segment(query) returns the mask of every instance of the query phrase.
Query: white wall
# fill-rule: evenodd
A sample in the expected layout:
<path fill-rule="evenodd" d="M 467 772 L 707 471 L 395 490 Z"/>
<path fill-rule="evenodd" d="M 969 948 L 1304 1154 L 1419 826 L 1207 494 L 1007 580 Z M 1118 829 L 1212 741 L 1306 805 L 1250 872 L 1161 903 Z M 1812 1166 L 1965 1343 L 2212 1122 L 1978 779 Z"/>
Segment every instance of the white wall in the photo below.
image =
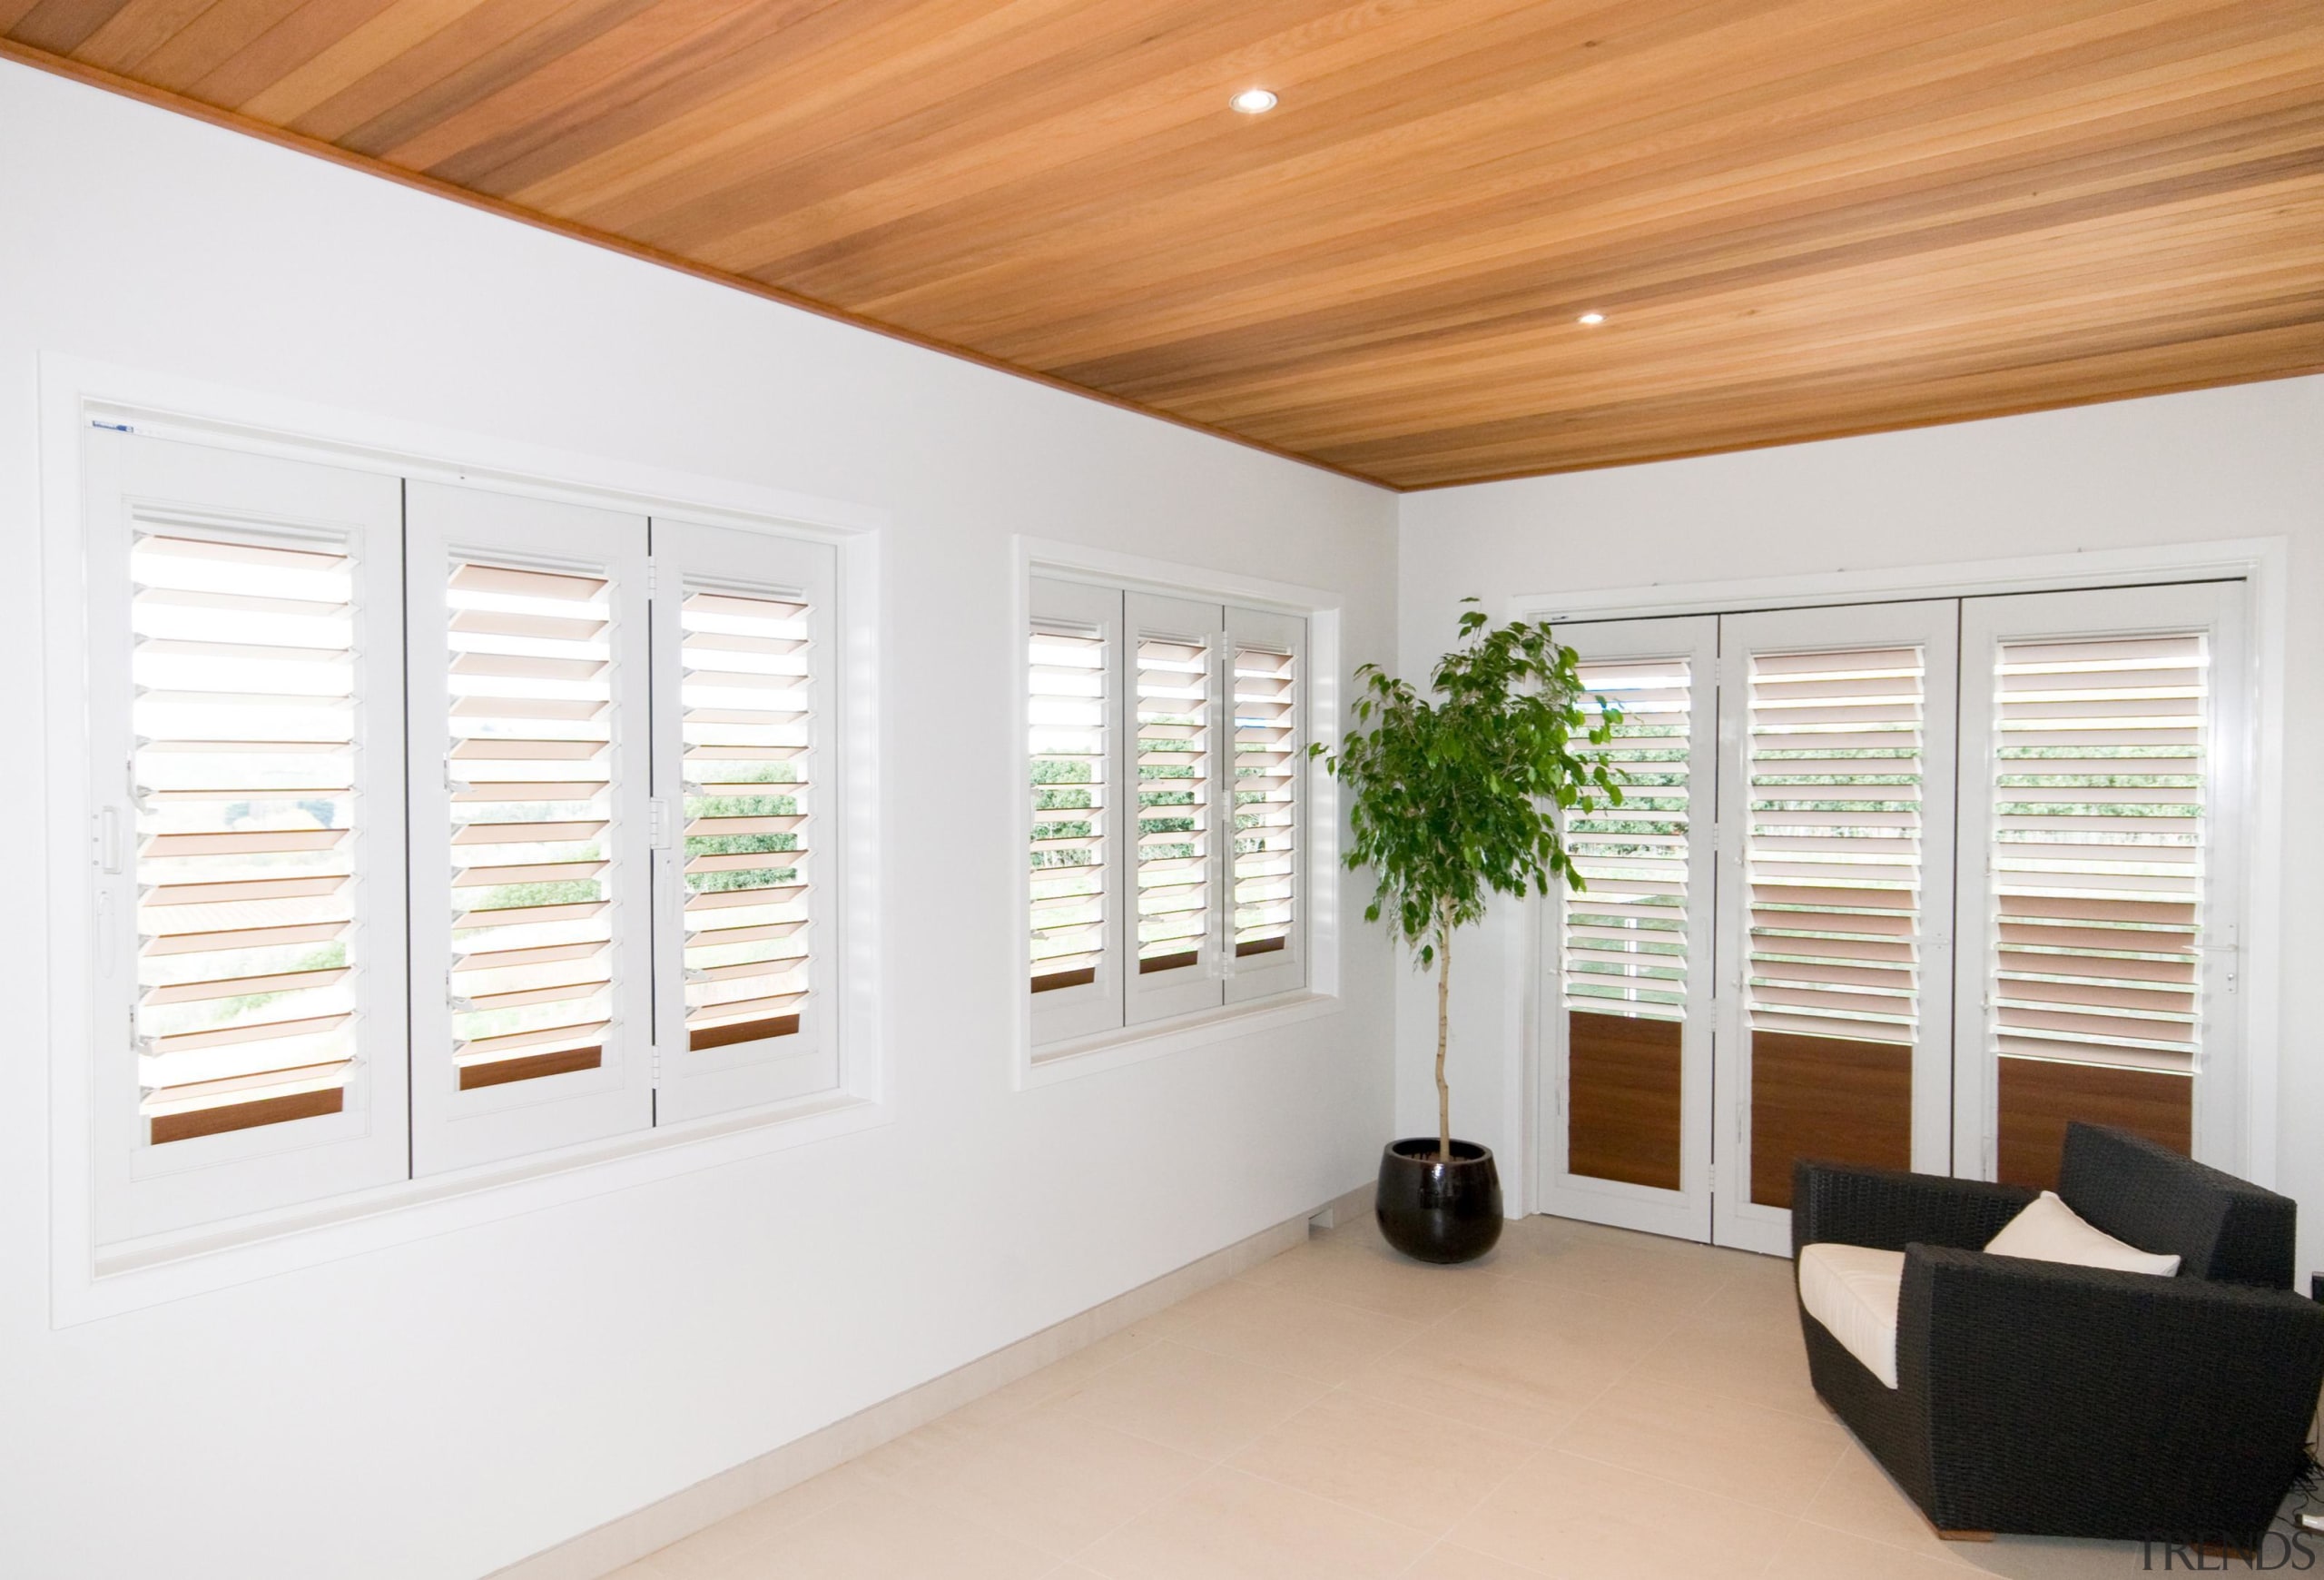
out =
<path fill-rule="evenodd" d="M 2324 916 L 2313 901 L 2324 885 L 2324 736 L 2309 726 L 2324 713 L 2324 379 L 2309 378 L 1773 449 L 1408 495 L 1402 499 L 1400 649 L 1406 674 L 1416 674 L 1449 645 L 1456 600 L 1476 593 L 1501 612 L 1513 596 L 1888 568 L 2279 534 L 2289 540 L 2285 839 L 2282 851 L 2258 853 L 2285 872 L 2278 1188 L 2303 1201 L 2302 1266 L 2324 1269 Z M 1462 941 L 1452 1052 L 1455 1129 L 1503 1152 L 1505 1174 L 1521 1166 L 1524 977 L 1535 968 L 1512 913 L 1505 909 L 1475 941 Z M 1433 996 L 1421 983 L 1400 992 L 1399 1131 L 1433 1130 Z"/>
<path fill-rule="evenodd" d="M 596 251 L 7 64 L 0 68 L 0 737 L 37 739 L 35 353 L 45 350 L 393 419 L 885 508 L 883 706 L 886 1032 L 899 1117 L 887 1127 L 74 1328 L 49 1326 L 40 858 L 22 841 L 0 848 L 0 982 L 13 1032 L 0 1059 L 0 1573 L 37 1580 L 128 1576 L 466 1580 L 721 1470 L 1330 1198 L 1367 1177 L 1389 1113 L 1390 957 L 1348 904 L 1344 1011 L 1291 1029 L 1024 1092 L 1012 1090 L 1004 1032 L 1020 981 L 1012 890 L 1016 741 L 962 697 L 1015 683 L 1008 540 L 1019 531 L 1128 551 L 1173 538 L 1172 558 L 1344 592 L 1349 663 L 1393 650 L 1395 499 L 1378 490 Z M 37 775 L 0 775 L 0 823 L 42 827 Z M 990 945 L 963 958 L 950 937 L 962 914 L 993 918 Z"/>

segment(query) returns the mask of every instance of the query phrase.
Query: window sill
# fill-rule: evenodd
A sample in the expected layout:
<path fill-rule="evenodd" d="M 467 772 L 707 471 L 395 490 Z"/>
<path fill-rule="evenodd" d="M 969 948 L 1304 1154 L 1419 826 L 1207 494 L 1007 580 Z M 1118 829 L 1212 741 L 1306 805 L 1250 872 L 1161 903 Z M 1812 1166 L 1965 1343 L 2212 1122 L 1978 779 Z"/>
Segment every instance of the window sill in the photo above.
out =
<path fill-rule="evenodd" d="M 888 1105 L 843 1091 L 825 1091 L 753 1113 L 723 1116 L 536 1157 L 517 1164 L 459 1171 L 249 1219 L 108 1246 L 77 1267 L 60 1265 L 54 1292 L 53 1326 L 68 1326 L 384 1249 L 878 1126 L 890 1119 Z"/>
<path fill-rule="evenodd" d="M 1303 990 L 1223 1010 L 1213 1010 L 1035 1049 L 1019 1069 L 1019 1087 L 1037 1087 L 1116 1069 L 1199 1047 L 1308 1021 L 1337 1012 L 1343 1005 L 1337 994 Z"/>

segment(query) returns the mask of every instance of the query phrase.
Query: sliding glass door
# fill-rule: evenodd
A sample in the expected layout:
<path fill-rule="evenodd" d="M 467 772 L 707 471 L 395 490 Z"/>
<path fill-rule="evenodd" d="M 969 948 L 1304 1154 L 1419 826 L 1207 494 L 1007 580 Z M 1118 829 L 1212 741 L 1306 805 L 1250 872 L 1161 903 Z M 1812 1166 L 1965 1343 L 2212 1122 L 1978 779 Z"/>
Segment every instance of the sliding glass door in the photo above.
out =
<path fill-rule="evenodd" d="M 1568 838 L 1589 890 L 1552 904 L 1545 961 L 1541 1172 L 1543 1210 L 1774 1253 L 1788 1251 L 1792 1168 L 1803 1157 L 2049 1184 L 2068 1120 L 2117 1122 L 2232 1168 L 2240 1159 L 2240 1085 L 2233 995 L 2247 728 L 2240 582 L 1593 622 L 1561 627 L 1591 682 L 1625 716 L 1610 754 L 1634 786 L 1622 807 L 1571 821 Z"/>

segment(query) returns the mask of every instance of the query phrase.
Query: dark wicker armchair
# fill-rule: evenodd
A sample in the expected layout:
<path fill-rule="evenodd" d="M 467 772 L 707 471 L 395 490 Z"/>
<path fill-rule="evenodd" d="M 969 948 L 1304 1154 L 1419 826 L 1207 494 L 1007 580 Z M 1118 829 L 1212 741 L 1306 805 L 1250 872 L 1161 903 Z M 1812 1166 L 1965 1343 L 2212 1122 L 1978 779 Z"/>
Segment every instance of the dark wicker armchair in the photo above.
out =
<path fill-rule="evenodd" d="M 2182 1257 L 2173 1279 L 1985 1255 L 1983 1247 L 2037 1193 L 2005 1185 L 1803 1161 L 1796 1167 L 1793 1248 L 1833 1242 L 1905 1252 L 1896 1331 L 1896 1387 L 1889 1389 L 1802 1308 L 1804 1336 L 1816 1390 L 1946 1536 L 1999 1532 L 2257 1546 L 2305 1460 L 2305 1438 L 2324 1380 L 2324 1307 L 2291 1293 L 2295 1203 L 2121 1131 L 2075 1123 L 2067 1131 L 2059 1194 L 2086 1221 L 2142 1249 Z"/>

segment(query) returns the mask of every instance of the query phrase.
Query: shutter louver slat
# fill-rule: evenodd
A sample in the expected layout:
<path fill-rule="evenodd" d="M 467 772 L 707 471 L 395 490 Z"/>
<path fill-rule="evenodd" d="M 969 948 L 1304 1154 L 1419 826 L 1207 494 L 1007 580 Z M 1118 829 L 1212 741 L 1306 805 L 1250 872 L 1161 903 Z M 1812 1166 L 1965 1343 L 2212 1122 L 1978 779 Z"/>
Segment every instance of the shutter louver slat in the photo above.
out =
<path fill-rule="evenodd" d="M 1295 924 L 1296 785 L 1288 768 L 1298 749 L 1300 731 L 1296 710 L 1298 677 L 1295 653 L 1238 644 L 1233 654 L 1234 751 L 1232 771 L 1235 827 L 1232 894 L 1234 953 L 1238 959 L 1281 951 L 1288 946 Z"/>
<path fill-rule="evenodd" d="M 352 932 L 361 813 L 346 766 L 353 743 L 354 586 L 351 559 L 342 544 L 293 546 L 249 535 L 184 536 L 182 530 L 138 532 L 130 553 L 139 928 L 135 1023 L 145 1135 L 153 1145 L 340 1111 L 355 1058 L 352 1025 L 359 963 Z"/>
<path fill-rule="evenodd" d="M 810 605 L 796 594 L 711 591 L 689 583 L 681 614 L 681 730 L 687 764 L 685 777 L 682 834 L 684 884 L 684 1024 L 690 1052 L 799 1033 L 812 945 L 808 784 L 812 649 L 809 637 Z"/>
<path fill-rule="evenodd" d="M 1143 973 L 1201 964 L 1207 943 L 1211 815 L 1210 647 L 1203 638 L 1138 634 L 1135 656 L 1135 770 L 1137 801 L 1133 902 L 1137 920 L 1137 970 Z"/>
<path fill-rule="evenodd" d="M 1106 838 L 1107 662 L 1104 639 L 1089 630 L 1037 619 L 1029 638 L 1029 785 L 1032 800 L 1030 980 L 1035 993 L 1092 982 L 1104 948 Z"/>
<path fill-rule="evenodd" d="M 607 579 L 458 558 L 449 568 L 448 770 L 452 794 L 453 969 L 448 984 L 458 1085 L 463 1091 L 598 1066 L 613 1006 L 610 973 L 593 957 L 611 943 L 608 843 L 612 838 L 611 604 Z M 566 946 L 586 946 L 588 958 L 542 958 L 532 952 Z M 559 780 L 541 781 L 534 765 L 546 759 L 569 765 Z"/>
<path fill-rule="evenodd" d="M 1918 647 L 1752 655 L 1749 712 L 1749 1015 L 1753 1031 L 1908 1045 L 1917 1042 L 1920 935 L 1924 660 Z"/>
<path fill-rule="evenodd" d="M 1569 819 L 1566 845 L 1588 888 L 1565 902 L 1562 944 L 1562 1002 L 1569 1012 L 1682 1022 L 1687 1003 L 1692 693 L 1689 659 L 1585 660 L 1579 669 L 1589 696 L 1582 704 L 1594 728 L 1609 701 L 1620 709 L 1623 719 L 1600 755 L 1623 775 L 1624 804 Z"/>
<path fill-rule="evenodd" d="M 1996 659 L 1992 864 L 1996 929 L 1987 968 L 1994 1052 L 2007 1056 L 2193 1075 L 2201 1051 L 2200 958 L 2207 814 L 2208 651 L 2204 635 L 2176 635 L 2002 643 Z"/>

